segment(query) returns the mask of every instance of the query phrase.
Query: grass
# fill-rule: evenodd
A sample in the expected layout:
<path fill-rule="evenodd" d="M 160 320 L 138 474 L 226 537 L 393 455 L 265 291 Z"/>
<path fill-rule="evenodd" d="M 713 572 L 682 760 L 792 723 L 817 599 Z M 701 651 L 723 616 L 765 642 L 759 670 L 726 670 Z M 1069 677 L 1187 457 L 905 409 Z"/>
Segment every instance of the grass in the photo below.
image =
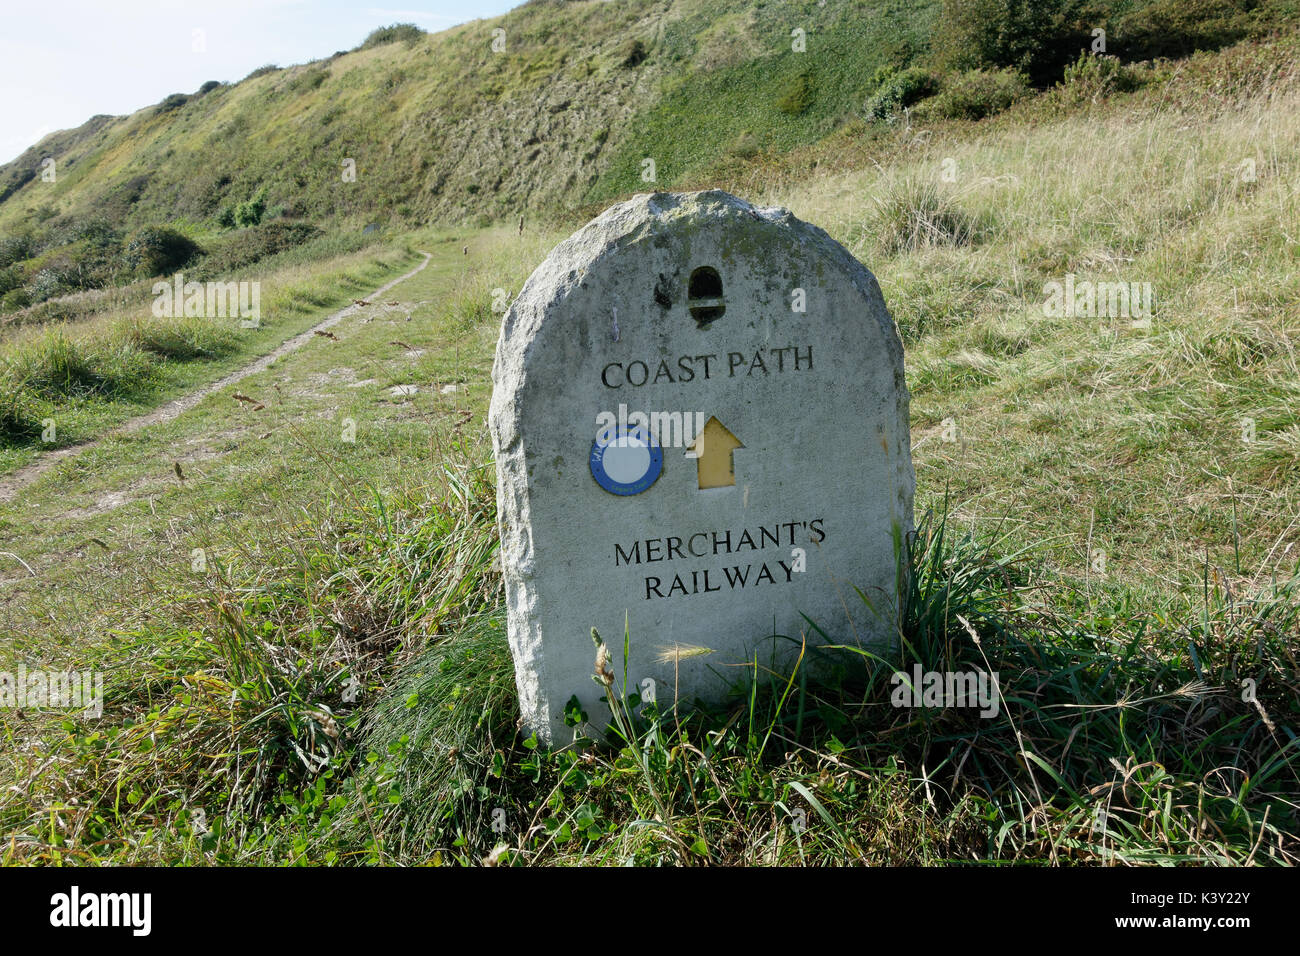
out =
<path fill-rule="evenodd" d="M 876 249 L 885 256 L 940 246 L 962 246 L 978 241 L 980 227 L 941 186 L 927 179 L 905 179 L 885 187 L 874 199 L 876 205 L 871 222 L 871 239 Z"/>
<path fill-rule="evenodd" d="M 3 367 L 3 414 L 0 418 L 0 474 L 32 461 L 41 450 L 76 444 L 98 437 L 114 425 L 244 364 L 318 321 L 356 295 L 363 294 L 415 259 L 414 253 L 402 243 L 387 243 L 349 254 L 324 257 L 315 262 L 273 265 L 245 280 L 263 283 L 262 318 L 258 329 L 242 329 L 234 319 L 180 316 L 160 319 L 151 315 L 149 300 L 81 315 L 77 320 L 11 328 L 0 344 L 0 363 Z"/>
<path fill-rule="evenodd" d="M 222 392 L 149 433 L 113 439 L 57 467 L 0 510 L 0 619 L 12 660 L 103 668 L 108 690 L 104 720 L 5 712 L 0 824 L 7 863 L 639 864 L 1296 864 L 1300 782 L 1296 737 L 1300 693 L 1295 319 L 1296 83 L 1265 44 L 1192 59 L 1124 94 L 1024 101 L 979 122 L 898 123 L 872 163 L 829 164 L 814 176 L 774 175 L 745 198 L 785 205 L 849 245 L 877 274 L 906 344 L 921 528 L 896 546 L 906 609 L 893 653 L 807 646 L 793 672 L 755 659 L 724 705 L 687 714 L 626 685 L 624 658 L 656 643 L 654 634 L 605 634 L 591 657 L 608 709 L 574 717 L 574 744 L 548 753 L 519 730 L 498 573 L 490 457 L 483 422 L 497 319 L 495 289 L 510 294 L 565 230 L 469 230 L 410 238 L 436 255 L 423 273 L 308 346 L 239 385 L 260 409 Z M 1148 329 L 1117 317 L 1046 316 L 1044 285 L 1065 277 L 1153 282 L 1157 306 Z M 997 674 L 997 711 L 896 706 L 894 671 L 925 670 Z M 0 390 L 0 410 L 25 403 L 36 393 Z"/>
<path fill-rule="evenodd" d="M 1025 103 L 998 117 L 918 141 L 889 165 L 832 175 L 756 198 L 788 205 L 802 218 L 823 224 L 875 270 L 907 346 L 918 484 L 950 497 L 959 521 L 1011 521 L 1013 546 L 1043 542 L 1043 558 L 1054 571 L 1082 580 L 1093 593 L 1117 584 L 1156 597 L 1171 588 L 1196 588 L 1203 562 L 1256 584 L 1287 572 L 1294 560 L 1292 519 L 1299 508 L 1288 436 L 1294 423 L 1294 311 L 1284 305 L 1300 294 L 1292 268 L 1297 195 L 1292 185 L 1296 86 L 1293 75 L 1193 106 L 1181 85 L 1154 87 L 1049 118 Z M 1150 281 L 1157 305 L 1149 329 L 1120 317 L 1046 316 L 1045 285 L 1069 274 L 1093 281 Z M 934 202 L 899 200 L 899 183 L 910 176 L 981 226 L 981 241 L 966 245 L 906 241 L 907 226 L 883 233 L 876 228 L 878 208 L 914 209 L 928 223 Z M 1216 70 L 1187 67 L 1189 84 L 1200 89 L 1256 50 L 1221 55 Z M 1089 549 L 1106 552 L 1106 573 L 1088 576 Z M 1106 143 L 1106 149 L 1077 150 L 1085 137 Z M 1243 158 L 1253 159 L 1256 178 L 1242 180 Z M 1242 441 L 1245 420 L 1255 421 L 1254 439 Z"/>
<path fill-rule="evenodd" d="M 666 24 L 656 55 L 675 69 L 662 94 L 612 146 L 609 160 L 585 199 L 594 204 L 650 188 L 643 179 L 643 159 L 653 158 L 658 186 L 700 183 L 727 176 L 736 160 L 765 154 L 775 156 L 823 139 L 860 112 L 872 91 L 868 78 L 887 62 L 888 51 L 901 43 L 923 44 L 936 4 L 913 3 L 905 15 L 891 16 L 888 8 L 765 7 L 728 26 L 729 41 L 759 53 L 741 58 L 714 55 L 706 38 L 717 14 L 702 7 Z M 795 50 L 794 27 L 805 31 L 805 49 Z"/>
<path fill-rule="evenodd" d="M 490 472 L 463 459 L 444 471 L 444 498 L 395 511 L 380 498 L 313 518 L 277 565 L 213 568 L 206 589 L 189 599 L 190 627 L 122 633 L 132 665 L 112 673 L 108 705 L 120 718 L 103 731 L 68 722 L 47 740 L 60 762 L 25 757 L 26 790 L 3 807 L 11 861 L 501 863 L 937 863 L 976 859 L 1098 863 L 1296 863 L 1296 741 L 1279 727 L 1297 716 L 1293 634 L 1300 621 L 1296 579 L 1256 596 L 1231 595 L 1207 582 L 1202 606 L 1138 611 L 1130 604 L 1105 610 L 1095 628 L 1039 603 L 1021 565 L 933 518 L 899 552 L 909 583 L 897 658 L 832 647 L 806 653 L 837 656 L 834 680 L 773 672 L 756 660 L 729 707 L 686 715 L 641 699 L 620 680 L 618 646 L 592 653 L 611 711 L 575 728 L 575 744 L 548 755 L 518 731 L 510 661 L 503 632 Z M 916 663 L 928 670 L 996 673 L 998 713 L 984 722 L 962 708 L 915 710 L 891 706 L 890 674 Z M 1235 692 L 1247 674 L 1259 689 L 1249 700 Z M 612 746 L 590 739 L 609 722 Z M 624 635 L 622 665 L 637 636 Z"/>

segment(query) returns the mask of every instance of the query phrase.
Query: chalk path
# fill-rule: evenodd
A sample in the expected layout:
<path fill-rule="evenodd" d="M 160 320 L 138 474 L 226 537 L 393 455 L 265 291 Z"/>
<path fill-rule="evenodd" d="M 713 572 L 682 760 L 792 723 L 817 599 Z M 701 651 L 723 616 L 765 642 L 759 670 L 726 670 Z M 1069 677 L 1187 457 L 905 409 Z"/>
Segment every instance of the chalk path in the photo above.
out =
<path fill-rule="evenodd" d="M 116 426 L 99 438 L 50 451 L 41 455 L 39 459 L 0 479 L 0 502 L 8 501 L 20 490 L 59 462 L 96 446 L 108 438 L 131 433 L 151 425 L 171 420 L 212 394 L 266 369 L 276 360 L 306 344 L 318 332 L 327 330 L 358 310 L 359 306 L 353 303 L 333 313 L 316 325 L 286 340 L 268 353 L 218 380 L 147 413 L 130 419 Z M 421 250 L 424 260 L 412 270 L 388 282 L 365 297 L 372 300 L 422 271 L 431 260 L 432 254 Z"/>

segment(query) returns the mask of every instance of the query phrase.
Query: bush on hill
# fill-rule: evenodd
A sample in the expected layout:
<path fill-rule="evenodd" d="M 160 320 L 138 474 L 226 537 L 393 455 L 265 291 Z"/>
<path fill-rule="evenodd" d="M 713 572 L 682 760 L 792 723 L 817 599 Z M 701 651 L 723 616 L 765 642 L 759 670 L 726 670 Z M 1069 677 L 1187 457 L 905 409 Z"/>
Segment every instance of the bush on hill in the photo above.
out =
<path fill-rule="evenodd" d="M 944 118 L 978 120 L 1006 109 L 1029 93 L 1029 88 L 1025 77 L 1012 68 L 998 70 L 975 70 L 964 72 L 945 84 L 938 95 L 920 104 L 917 110 L 918 116 L 936 116 Z"/>
<path fill-rule="evenodd" d="M 1095 102 L 1113 93 L 1120 92 L 1129 92 L 1137 88 L 1142 82 L 1138 68 L 1125 65 L 1116 57 L 1095 55 L 1083 53 L 1076 62 L 1067 68 L 1061 84 L 1053 93 L 1068 104 L 1090 101 Z"/>
<path fill-rule="evenodd" d="M 1059 80 L 1066 66 L 1074 61 L 1079 51 L 1088 48 L 1092 41 L 1092 30 L 1105 21 L 1104 13 L 1087 0 L 944 0 L 933 27 L 932 46 L 937 65 L 949 71 L 1012 69 L 1024 73 L 1035 87 L 1044 88 Z"/>
<path fill-rule="evenodd" d="M 173 111 L 185 105 L 189 99 L 188 95 L 180 93 L 174 93 L 163 99 L 158 105 L 157 112 L 162 113 Z"/>
<path fill-rule="evenodd" d="M 123 261 L 128 268 L 141 277 L 162 275 L 180 269 L 203 251 L 185 235 L 169 228 L 150 226 L 138 230 L 127 239 L 123 249 Z"/>
<path fill-rule="evenodd" d="M 425 34 L 419 27 L 412 23 L 395 23 L 388 26 L 377 28 L 368 35 L 359 48 L 364 50 L 379 46 L 401 41 L 412 43 L 419 41 Z"/>
<path fill-rule="evenodd" d="M 1178 58 L 1200 51 L 1216 50 L 1242 40 L 1267 24 L 1274 9 L 1285 5 L 1233 0 L 1159 0 L 1120 17 L 1114 32 L 1114 51 L 1130 62 L 1161 57 Z"/>
<path fill-rule="evenodd" d="M 916 66 L 899 72 L 885 71 L 878 89 L 868 101 L 864 111 L 867 119 L 872 121 L 885 119 L 900 110 L 936 93 L 939 85 L 935 74 Z"/>
<path fill-rule="evenodd" d="M 319 234 L 318 228 L 307 223 L 278 220 L 246 229 L 214 245 L 202 264 L 203 275 L 217 276 L 250 265 L 268 257 L 300 245 Z"/>
<path fill-rule="evenodd" d="M 279 67 L 274 64 L 266 64 L 250 72 L 244 79 L 244 81 L 249 80 L 278 71 Z"/>
<path fill-rule="evenodd" d="M 243 228 L 258 225 L 261 221 L 266 208 L 266 197 L 267 189 L 264 185 L 250 199 L 235 206 L 232 212 L 233 225 Z"/>

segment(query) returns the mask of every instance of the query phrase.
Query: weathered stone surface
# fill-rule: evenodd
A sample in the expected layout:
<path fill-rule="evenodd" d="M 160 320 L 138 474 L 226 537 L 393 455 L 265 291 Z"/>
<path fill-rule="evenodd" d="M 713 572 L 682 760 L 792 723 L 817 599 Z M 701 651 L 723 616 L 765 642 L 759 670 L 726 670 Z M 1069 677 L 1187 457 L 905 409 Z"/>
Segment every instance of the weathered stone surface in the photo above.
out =
<path fill-rule="evenodd" d="M 566 703 L 575 693 L 596 725 L 609 718 L 592 675 L 591 626 L 619 649 L 626 621 L 630 634 L 629 686 L 653 679 L 659 705 L 718 697 L 745 676 L 744 663 L 796 648 L 801 634 L 818 643 L 803 614 L 835 642 L 886 643 L 895 635 L 896 573 L 894 538 L 912 529 L 913 475 L 902 346 L 873 275 L 821 230 L 779 209 L 758 209 L 723 192 L 640 195 L 609 210 L 556 247 L 528 280 L 504 320 L 496 355 L 490 422 L 498 471 L 499 510 L 510 638 L 524 720 L 545 741 L 558 745 L 572 739 L 561 718 Z M 651 424 L 662 465 L 633 428 L 631 447 L 607 446 L 622 403 L 629 426 Z M 650 424 L 637 421 L 633 412 L 660 413 Z M 878 610 L 870 611 L 854 587 L 868 595 Z M 692 447 L 701 432 L 704 446 L 698 460 Z M 684 413 L 680 435 L 672 412 Z"/>

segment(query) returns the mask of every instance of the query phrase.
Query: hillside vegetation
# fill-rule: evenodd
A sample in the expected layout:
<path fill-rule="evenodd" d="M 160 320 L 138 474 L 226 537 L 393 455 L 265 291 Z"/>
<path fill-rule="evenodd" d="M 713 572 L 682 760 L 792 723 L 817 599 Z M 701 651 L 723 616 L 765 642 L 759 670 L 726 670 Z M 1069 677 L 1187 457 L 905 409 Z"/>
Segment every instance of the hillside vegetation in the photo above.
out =
<path fill-rule="evenodd" d="M 0 860 L 31 863 L 738 864 L 944 863 L 1273 864 L 1300 863 L 1300 373 L 1295 354 L 1300 294 L 1300 42 L 1288 3 L 1113 4 L 1112 58 L 1080 53 L 1091 37 L 1082 7 L 993 2 L 840 6 L 532 2 L 501 19 L 427 37 L 396 27 L 329 63 L 330 76 L 296 94 L 286 84 L 319 65 L 265 73 L 218 95 L 313 108 L 340 70 L 383 70 L 455 44 L 485 71 L 492 26 L 537 36 L 535 72 L 515 61 L 488 113 L 530 88 L 535 121 L 565 123 L 606 94 L 601 81 L 554 115 L 539 109 L 555 78 L 576 67 L 574 36 L 603 35 L 597 74 L 628 84 L 590 169 L 566 187 L 537 176 L 524 230 L 481 178 L 409 200 L 450 221 L 408 230 L 374 206 L 320 206 L 314 235 L 259 262 L 282 296 L 267 316 L 278 339 L 428 251 L 429 267 L 262 371 L 153 429 L 102 438 L 0 503 L 0 627 L 12 658 L 106 673 L 105 716 L 1 712 Z M 615 675 L 597 672 L 609 709 L 575 721 L 573 745 L 549 754 L 520 732 L 498 569 L 494 473 L 484 419 L 501 305 L 587 208 L 636 188 L 645 157 L 659 156 L 657 186 L 718 185 L 823 226 L 876 273 L 905 344 L 920 529 L 897 553 L 908 584 L 897 652 L 886 660 L 848 652 L 830 678 L 750 669 L 727 705 L 687 716 L 664 712 L 622 683 L 623 661 L 658 643 L 654 634 L 599 634 Z M 11 368 L 39 368 L 52 334 L 87 347 L 147 302 L 146 279 L 11 314 L 0 348 Z M 925 670 L 994 670 L 1002 686 L 999 713 L 891 706 L 890 672 L 920 664 Z M 264 226 L 216 227 L 221 203 L 247 202 L 273 179 L 249 176 L 202 220 L 157 196 L 113 229 L 174 228 L 213 255 Z M 1053 312 L 1048 289 L 1067 279 L 1151 284 L 1152 309 L 1132 316 Z M 834 57 L 794 53 L 789 36 L 799 15 L 841 25 Z M 14 394 L 60 416 L 81 407 L 13 372 Z M 64 139 L 72 153 L 106 134 L 126 156 L 134 117 Z M 281 193 L 268 186 L 265 208 L 335 195 L 329 179 Z M 87 175 L 57 217 L 92 209 L 99 176 Z M 0 204 L 0 225 L 32 199 L 33 181 Z M 881 41 L 853 45 L 852 10 Z M 43 448 L 31 437 L 15 439 L 12 466 Z M 503 187 L 523 154 L 502 151 Z M 936 43 L 961 29 L 984 44 Z"/>
<path fill-rule="evenodd" d="M 969 0 L 942 5 L 932 0 L 853 0 L 739 3 L 734 0 L 534 0 L 505 15 L 428 36 L 413 28 L 380 30 L 358 48 L 295 67 L 263 67 L 236 84 L 211 82 L 124 117 L 94 117 L 78 129 L 52 135 L 0 170 L 0 300 L 7 312 L 60 294 L 171 270 L 205 252 L 213 270 L 245 267 L 251 246 L 283 247 L 305 240 L 313 227 L 512 221 L 521 214 L 568 221 L 628 192 L 712 182 L 744 166 L 780 164 L 786 155 L 852 141 L 873 142 L 897 111 L 929 98 L 936 113 L 977 118 L 1059 80 L 1066 66 L 1093 43 L 1092 30 L 1107 30 L 1108 51 L 1127 63 L 1211 48 L 1282 29 L 1298 17 L 1296 0 L 1173 2 Z M 166 255 L 142 262 L 140 230 L 167 228 L 198 242 L 197 251 L 172 243 Z M 984 42 L 990 23 L 1001 40 Z"/>

